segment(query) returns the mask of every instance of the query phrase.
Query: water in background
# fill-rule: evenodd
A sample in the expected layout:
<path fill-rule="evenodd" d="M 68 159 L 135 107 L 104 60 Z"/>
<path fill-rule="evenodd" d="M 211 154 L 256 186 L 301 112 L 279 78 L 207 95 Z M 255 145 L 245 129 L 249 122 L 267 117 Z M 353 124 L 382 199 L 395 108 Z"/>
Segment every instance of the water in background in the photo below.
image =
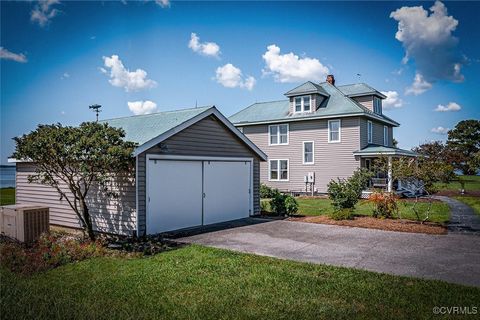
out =
<path fill-rule="evenodd" d="M 15 187 L 15 165 L 0 165 L 0 188 Z"/>

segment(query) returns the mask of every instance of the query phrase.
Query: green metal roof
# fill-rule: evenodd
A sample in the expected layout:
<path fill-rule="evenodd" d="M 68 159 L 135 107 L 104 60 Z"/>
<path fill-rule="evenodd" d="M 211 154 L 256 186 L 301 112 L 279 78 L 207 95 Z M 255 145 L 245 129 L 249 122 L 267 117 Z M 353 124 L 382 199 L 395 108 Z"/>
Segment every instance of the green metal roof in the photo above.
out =
<path fill-rule="evenodd" d="M 347 97 L 336 87 L 326 82 L 317 85 L 328 95 L 328 97 L 315 112 L 301 113 L 291 113 L 289 109 L 289 100 L 255 103 L 250 106 L 231 116 L 229 120 L 236 125 L 248 125 L 262 123 L 290 121 L 307 120 L 311 119 L 350 116 L 356 115 L 369 117 L 383 122 L 387 122 L 397 127 L 400 124 L 385 116 L 376 114 L 356 101 Z"/>
<path fill-rule="evenodd" d="M 338 89 L 347 96 L 352 97 L 372 94 L 373 95 L 377 95 L 383 98 L 387 97 L 380 92 L 368 85 L 364 83 L 356 83 L 358 84 L 354 84 L 338 86 Z"/>
<path fill-rule="evenodd" d="M 298 95 L 315 93 L 328 97 L 329 95 L 321 86 L 310 81 L 308 81 L 284 94 L 288 97 L 291 96 Z"/>
<path fill-rule="evenodd" d="M 416 157 L 419 155 L 418 154 L 412 151 L 402 149 L 394 147 L 388 147 L 379 145 L 375 145 L 371 144 L 366 147 L 360 150 L 354 151 L 353 154 L 357 156 L 380 156 L 384 155 L 401 156 L 405 156 Z"/>
<path fill-rule="evenodd" d="M 206 107 L 201 107 L 154 113 L 146 115 L 141 115 L 118 118 L 103 120 L 98 122 L 107 123 L 111 126 L 124 129 L 126 135 L 125 139 L 128 141 L 137 142 L 139 146 L 177 126 L 205 111 L 213 107 L 208 106 Z"/>

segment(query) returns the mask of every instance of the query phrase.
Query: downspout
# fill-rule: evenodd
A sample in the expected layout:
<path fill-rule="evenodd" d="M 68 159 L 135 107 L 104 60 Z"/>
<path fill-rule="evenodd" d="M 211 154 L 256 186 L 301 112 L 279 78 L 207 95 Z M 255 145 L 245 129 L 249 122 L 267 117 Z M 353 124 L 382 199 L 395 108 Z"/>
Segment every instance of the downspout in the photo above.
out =
<path fill-rule="evenodd" d="M 138 192 L 139 188 L 138 181 L 138 172 L 139 162 L 138 164 L 139 159 L 138 154 L 135 158 L 135 187 L 136 193 L 135 191 L 136 205 L 136 235 L 137 237 L 140 236 L 139 229 L 139 199 Z"/>

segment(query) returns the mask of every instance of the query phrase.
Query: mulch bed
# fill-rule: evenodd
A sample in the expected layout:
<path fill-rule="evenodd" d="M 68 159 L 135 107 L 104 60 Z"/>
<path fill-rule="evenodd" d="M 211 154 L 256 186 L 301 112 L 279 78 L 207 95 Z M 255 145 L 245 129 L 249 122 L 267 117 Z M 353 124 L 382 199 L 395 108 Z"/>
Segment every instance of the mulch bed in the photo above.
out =
<path fill-rule="evenodd" d="M 480 190 L 474 190 L 468 191 L 464 194 L 462 195 L 459 191 L 453 190 L 442 190 L 438 192 L 434 195 L 449 196 L 449 197 L 456 196 L 467 196 L 480 197 Z"/>
<path fill-rule="evenodd" d="M 400 232 L 419 233 L 443 235 L 447 233 L 447 229 L 444 225 L 436 223 L 428 222 L 421 223 L 416 221 L 401 219 L 382 219 L 370 217 L 355 217 L 351 220 L 334 220 L 326 216 L 311 216 L 309 217 L 291 217 L 286 220 L 294 221 L 342 226 L 366 228 Z"/>

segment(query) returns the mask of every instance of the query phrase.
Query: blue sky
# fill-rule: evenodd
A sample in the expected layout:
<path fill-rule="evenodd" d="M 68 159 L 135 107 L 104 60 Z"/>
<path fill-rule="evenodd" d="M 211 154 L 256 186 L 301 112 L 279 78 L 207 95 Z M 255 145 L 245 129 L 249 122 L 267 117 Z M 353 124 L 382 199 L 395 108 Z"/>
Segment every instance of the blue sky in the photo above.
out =
<path fill-rule="evenodd" d="M 136 113 L 170 110 L 205 105 L 215 105 L 228 116 L 257 101 L 279 100 L 284 98 L 283 93 L 307 80 L 323 81 L 326 73 L 334 74 L 338 85 L 364 81 L 380 91 L 389 92 L 390 104 L 386 114 L 402 124 L 393 134 L 402 148 L 409 148 L 423 141 L 445 139 L 444 129 L 451 128 L 461 119 L 479 118 L 480 81 L 480 29 L 477 24 L 480 2 L 324 2 L 170 2 L 166 1 L 116 2 L 78 2 L 49 0 L 42 2 L 1 2 L 1 163 L 5 163 L 14 148 L 11 138 L 34 129 L 37 124 L 60 122 L 72 126 L 95 118 L 88 106 L 95 103 L 103 105 L 101 119 L 126 116 Z M 401 24 L 402 34 L 396 34 Z"/>

